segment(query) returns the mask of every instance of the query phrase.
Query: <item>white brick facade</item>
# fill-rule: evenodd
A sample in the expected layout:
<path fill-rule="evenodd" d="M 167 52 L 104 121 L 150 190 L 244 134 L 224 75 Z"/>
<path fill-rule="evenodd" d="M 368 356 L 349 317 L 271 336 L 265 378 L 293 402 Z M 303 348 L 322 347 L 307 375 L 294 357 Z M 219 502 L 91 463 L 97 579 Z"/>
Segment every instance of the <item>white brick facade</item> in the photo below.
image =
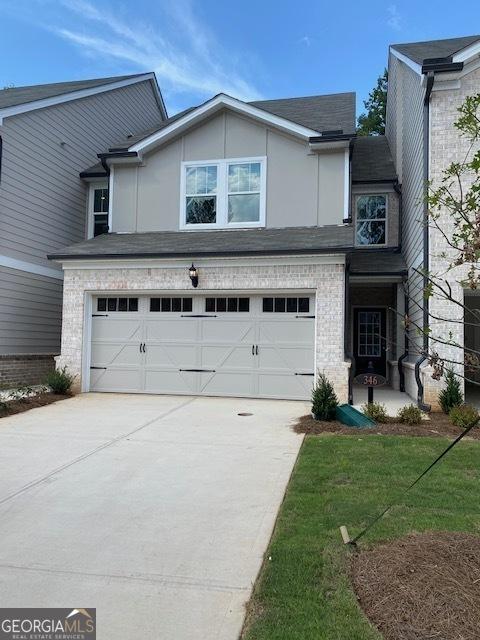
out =
<path fill-rule="evenodd" d="M 281 264 L 281 258 L 276 265 L 257 265 L 253 259 L 247 264 L 232 266 L 201 266 L 199 286 L 195 293 L 209 292 L 217 290 L 256 291 L 261 294 L 262 290 L 308 289 L 316 292 L 316 367 L 318 372 L 325 372 L 334 385 L 340 402 L 347 402 L 349 364 L 344 359 L 344 265 L 339 263 L 319 264 Z M 84 338 L 84 306 L 87 292 L 115 291 L 145 292 L 152 291 L 183 291 L 190 288 L 186 267 L 158 266 L 132 268 L 124 266 L 123 268 L 101 269 L 66 269 L 64 283 L 63 321 L 61 354 L 57 360 L 57 366 L 66 366 L 76 377 L 75 389 L 81 390 L 82 360 L 85 351 Z"/>
<path fill-rule="evenodd" d="M 453 125 L 459 116 L 458 109 L 467 96 L 480 93 L 480 68 L 462 77 L 460 88 L 433 92 L 430 107 L 430 178 L 434 188 L 439 186 L 442 178 L 442 172 L 453 162 L 463 161 L 471 144 Z M 442 257 L 442 253 L 452 254 L 440 232 L 430 228 L 429 237 L 430 248 L 429 255 L 431 273 L 443 273 L 448 264 L 448 259 Z M 451 331 L 453 341 L 459 344 L 464 343 L 463 324 L 451 322 L 439 322 L 432 318 L 432 335 L 448 340 Z M 432 316 L 462 320 L 463 314 L 460 306 L 440 299 L 435 296 L 430 299 L 430 312 Z M 438 392 L 442 385 L 431 378 L 431 372 L 426 368 L 423 377 L 425 392 L 425 401 L 438 409 Z M 454 297 L 463 303 L 464 293 L 459 282 L 465 277 L 466 268 L 459 268 L 449 273 L 447 277 L 452 287 Z M 431 347 L 447 358 L 462 362 L 464 350 L 435 343 L 431 341 Z M 441 216 L 439 223 L 446 236 L 451 236 L 453 229 L 453 220 L 446 210 Z"/>

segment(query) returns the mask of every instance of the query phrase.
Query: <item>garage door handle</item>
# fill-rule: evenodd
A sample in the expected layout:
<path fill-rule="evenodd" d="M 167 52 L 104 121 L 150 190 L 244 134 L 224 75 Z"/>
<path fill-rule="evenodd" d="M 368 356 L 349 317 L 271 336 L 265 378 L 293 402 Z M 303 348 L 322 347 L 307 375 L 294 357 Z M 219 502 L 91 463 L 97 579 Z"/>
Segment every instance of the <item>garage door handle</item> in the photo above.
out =
<path fill-rule="evenodd" d="M 179 317 L 188 318 L 202 318 L 217 317 L 217 315 L 196 314 L 190 315 L 185 315 L 183 314 Z"/>
<path fill-rule="evenodd" d="M 252 355 L 255 355 L 255 347 L 256 346 L 252 345 Z"/>
<path fill-rule="evenodd" d="M 99 370 L 106 370 L 107 368 L 107 367 L 91 366 L 90 369 Z"/>
<path fill-rule="evenodd" d="M 215 370 L 211 369 L 179 369 L 179 371 L 188 372 L 215 372 Z"/>
<path fill-rule="evenodd" d="M 92 317 L 108 317 L 108 314 L 92 314 Z"/>
<path fill-rule="evenodd" d="M 314 376 L 314 373 L 296 373 L 293 375 L 300 376 Z"/>
<path fill-rule="evenodd" d="M 255 350 L 256 355 L 258 355 L 259 351 L 258 349 L 258 345 L 256 345 Z"/>
<path fill-rule="evenodd" d="M 313 319 L 316 317 L 313 315 L 296 315 L 296 318 L 299 319 Z"/>

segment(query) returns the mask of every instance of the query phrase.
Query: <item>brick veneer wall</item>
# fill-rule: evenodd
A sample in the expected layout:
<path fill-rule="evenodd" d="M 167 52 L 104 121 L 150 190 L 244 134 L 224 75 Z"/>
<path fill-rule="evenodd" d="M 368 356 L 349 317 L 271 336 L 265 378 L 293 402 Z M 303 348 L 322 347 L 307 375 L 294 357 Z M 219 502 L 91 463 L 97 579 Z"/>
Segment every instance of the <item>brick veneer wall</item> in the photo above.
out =
<path fill-rule="evenodd" d="M 48 373 L 54 369 L 55 365 L 54 354 L 22 354 L 20 355 L 0 355 L 0 389 L 12 388 L 27 385 L 34 385 L 43 384 Z"/>
<path fill-rule="evenodd" d="M 480 93 L 480 68 L 462 77 L 460 89 L 439 91 L 432 94 L 430 112 L 430 177 L 434 186 L 439 186 L 442 176 L 442 172 L 451 162 L 463 160 L 470 145 L 469 141 L 458 132 L 454 125 L 459 116 L 457 109 L 464 101 L 466 96 Z M 431 228 L 429 232 L 430 252 L 430 271 L 433 273 L 444 272 L 449 260 L 440 255 L 444 252 L 453 256 L 444 239 L 438 231 Z M 441 317 L 462 320 L 463 313 L 460 307 L 434 296 L 430 300 L 430 314 Z M 450 322 L 440 323 L 433 323 L 433 334 L 448 340 L 450 331 L 454 341 L 463 344 L 463 324 Z M 427 366 L 422 373 L 425 392 L 425 401 L 438 409 L 438 394 L 443 382 L 437 382 L 432 379 L 430 370 Z M 463 303 L 464 293 L 460 282 L 465 276 L 466 269 L 458 268 L 447 275 L 453 290 L 454 297 Z M 440 354 L 453 360 L 463 361 L 463 350 L 454 347 L 431 343 Z M 441 215 L 440 225 L 447 236 L 451 236 L 453 229 L 452 218 L 445 210 Z M 459 372 L 463 369 L 458 367 Z"/>
<path fill-rule="evenodd" d="M 263 266 L 255 265 L 253 259 L 251 265 L 201 267 L 197 293 L 219 290 L 257 290 L 261 294 L 262 289 L 313 289 L 317 292 L 316 315 L 316 361 L 317 371 L 326 373 L 334 385 L 340 401 L 346 403 L 348 392 L 348 375 L 349 363 L 344 361 L 344 264 L 310 264 Z M 66 366 L 76 377 L 74 388 L 78 392 L 81 388 L 84 308 L 85 291 L 113 291 L 184 290 L 189 284 L 186 268 L 153 268 L 121 268 L 104 270 L 74 269 L 65 271 L 61 354 L 57 359 L 57 366 Z"/>

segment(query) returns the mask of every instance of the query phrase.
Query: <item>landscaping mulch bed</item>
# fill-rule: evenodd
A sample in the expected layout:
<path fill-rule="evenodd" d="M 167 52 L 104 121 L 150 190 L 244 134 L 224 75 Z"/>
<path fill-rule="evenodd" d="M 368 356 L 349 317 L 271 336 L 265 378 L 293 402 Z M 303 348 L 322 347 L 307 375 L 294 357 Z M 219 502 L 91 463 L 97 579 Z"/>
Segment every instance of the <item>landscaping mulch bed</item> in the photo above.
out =
<path fill-rule="evenodd" d="M 394 418 L 389 419 L 389 423 L 379 424 L 371 428 L 356 428 L 346 426 L 337 421 L 317 421 L 309 415 L 302 416 L 294 426 L 294 430 L 298 433 L 304 433 L 313 435 L 317 435 L 323 433 L 335 433 L 349 435 L 378 435 L 423 436 L 437 437 L 442 436 L 454 438 L 461 434 L 463 430 L 451 424 L 449 417 L 442 413 L 430 413 L 430 420 L 424 420 L 418 425 L 409 425 L 397 422 Z M 466 438 L 480 439 L 480 427 L 472 429 Z"/>
<path fill-rule="evenodd" d="M 45 392 L 33 396 L 6 402 L 5 405 L 0 405 L 0 418 L 20 413 L 35 408 L 43 406 L 72 397 L 71 394 L 57 394 Z"/>
<path fill-rule="evenodd" d="M 454 532 L 431 532 L 420 534 L 413 534 L 356 554 L 352 562 L 352 579 L 360 605 L 369 619 L 380 631 L 386 640 L 477 640 L 480 636 L 480 538 L 471 534 Z"/>

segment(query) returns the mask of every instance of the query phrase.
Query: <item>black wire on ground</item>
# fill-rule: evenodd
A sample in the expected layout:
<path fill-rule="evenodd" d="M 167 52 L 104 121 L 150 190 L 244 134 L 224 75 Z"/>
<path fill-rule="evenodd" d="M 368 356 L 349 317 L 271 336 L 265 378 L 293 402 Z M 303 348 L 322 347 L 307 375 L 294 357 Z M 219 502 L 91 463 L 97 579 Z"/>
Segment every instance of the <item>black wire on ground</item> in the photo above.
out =
<path fill-rule="evenodd" d="M 397 504 L 400 499 L 404 495 L 418 483 L 442 458 L 466 435 L 475 427 L 477 422 L 469 427 L 461 434 L 436 458 L 412 483 L 398 496 L 396 500 L 387 507 L 369 524 L 356 536 L 347 544 L 349 544 L 356 547 L 358 540 L 364 536 L 391 508 Z"/>

